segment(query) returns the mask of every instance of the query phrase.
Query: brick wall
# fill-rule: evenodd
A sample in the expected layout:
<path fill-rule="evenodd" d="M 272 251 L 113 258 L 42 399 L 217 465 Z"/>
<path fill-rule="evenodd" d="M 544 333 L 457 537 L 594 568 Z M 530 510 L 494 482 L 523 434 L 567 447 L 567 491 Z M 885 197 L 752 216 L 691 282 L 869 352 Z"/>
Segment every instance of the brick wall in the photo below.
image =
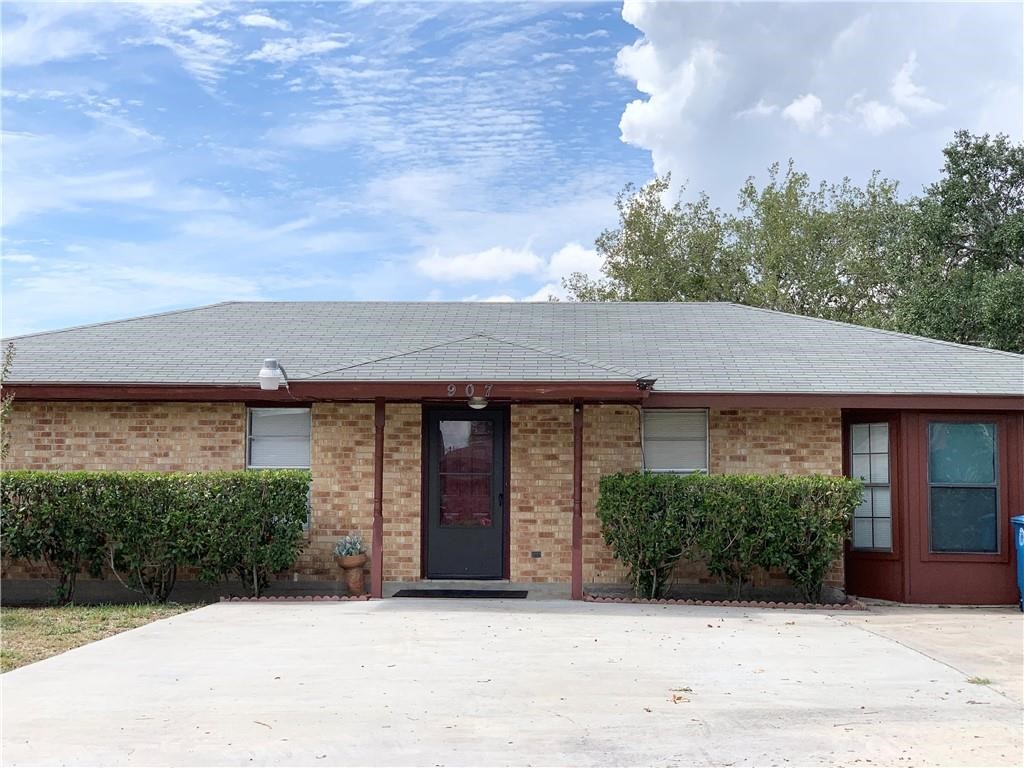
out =
<path fill-rule="evenodd" d="M 299 577 L 331 580 L 340 579 L 341 573 L 334 560 L 333 549 L 339 537 L 353 531 L 360 533 L 369 548 L 371 540 L 373 508 L 374 411 L 373 403 L 314 403 L 312 408 L 311 461 L 312 487 L 312 514 L 307 546 L 296 566 Z"/>
<path fill-rule="evenodd" d="M 242 469 L 245 465 L 245 405 L 238 403 L 16 403 L 9 426 L 13 440 L 6 468 L 47 469 L 193 471 Z M 568 405 L 514 405 L 511 409 L 510 483 L 511 577 L 514 581 L 569 581 L 571 561 L 572 460 L 573 452 L 572 407 Z M 312 406 L 312 521 L 307 548 L 294 568 L 300 579 L 338 579 L 332 551 L 337 538 L 353 530 L 361 532 L 369 547 L 372 529 L 374 431 L 372 403 L 317 403 Z M 839 410 L 712 410 L 709 415 L 711 472 L 841 473 L 841 431 Z M 415 580 L 420 576 L 421 409 L 418 404 L 388 404 L 386 411 L 384 491 L 385 538 L 384 551 L 385 580 Z M 602 541 L 595 508 L 600 476 L 641 467 L 638 414 L 631 406 L 584 406 L 584 581 L 589 582 L 620 582 L 626 574 Z M 708 579 L 699 567 L 682 566 L 678 574 L 683 581 Z M 830 575 L 830 584 L 842 584 L 841 561 Z M 7 577 L 19 577 L 19 565 L 4 570 Z"/>
<path fill-rule="evenodd" d="M 6 469 L 192 471 L 245 469 L 245 407 L 237 403 L 100 403 L 15 401 L 9 425 L 4 425 L 11 437 L 10 453 L 4 465 Z"/>
<path fill-rule="evenodd" d="M 535 582 L 565 582 L 569 580 L 571 561 L 571 533 L 573 457 L 573 413 L 571 405 L 513 405 L 511 409 L 510 522 L 510 575 L 512 581 Z M 541 551 L 541 558 L 531 558 L 531 551 Z"/>
<path fill-rule="evenodd" d="M 596 506 L 601 476 L 621 471 L 631 471 L 639 469 L 642 463 L 640 446 L 639 409 L 629 406 L 603 405 L 584 405 L 583 519 L 584 582 L 613 583 L 625 581 L 626 570 L 614 557 L 601 536 L 600 523 L 596 514 Z"/>
<path fill-rule="evenodd" d="M 816 410 L 759 409 L 755 410 L 710 410 L 709 418 L 710 472 L 717 473 L 842 474 L 841 435 L 841 414 L 838 409 Z"/>
<path fill-rule="evenodd" d="M 400 581 L 418 580 L 421 575 L 421 487 L 422 407 L 417 404 L 394 404 L 386 406 L 384 482 L 384 579 Z"/>

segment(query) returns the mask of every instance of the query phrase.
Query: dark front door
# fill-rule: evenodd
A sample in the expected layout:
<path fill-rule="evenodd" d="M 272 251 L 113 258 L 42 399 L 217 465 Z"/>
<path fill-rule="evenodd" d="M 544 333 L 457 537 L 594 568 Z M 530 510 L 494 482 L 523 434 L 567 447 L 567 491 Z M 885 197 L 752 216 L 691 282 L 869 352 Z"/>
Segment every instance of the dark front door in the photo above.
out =
<path fill-rule="evenodd" d="M 505 415 L 503 411 L 437 410 L 428 412 L 427 425 L 427 483 L 426 556 L 425 575 L 429 578 L 497 579 L 503 576 L 505 546 Z"/>

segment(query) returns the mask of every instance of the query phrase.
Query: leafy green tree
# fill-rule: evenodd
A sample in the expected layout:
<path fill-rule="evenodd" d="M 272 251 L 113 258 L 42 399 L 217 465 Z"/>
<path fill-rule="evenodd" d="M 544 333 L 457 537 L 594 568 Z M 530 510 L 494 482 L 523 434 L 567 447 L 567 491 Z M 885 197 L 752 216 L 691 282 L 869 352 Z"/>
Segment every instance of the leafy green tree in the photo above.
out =
<path fill-rule="evenodd" d="M 706 195 L 701 194 L 695 202 L 684 203 L 680 200 L 669 206 L 664 201 L 670 187 L 670 175 L 658 178 L 638 190 L 629 184 L 616 200 L 620 223 L 619 227 L 602 232 L 596 242 L 597 251 L 604 257 L 604 279 L 593 280 L 583 273 L 573 273 L 563 281 L 572 299 L 583 301 L 743 301 L 748 289 L 748 277 L 741 263 L 735 261 L 735 253 L 727 247 L 727 221 L 720 211 L 712 207 Z"/>
<path fill-rule="evenodd" d="M 664 203 L 671 182 L 668 176 L 658 178 L 638 191 L 628 186 L 618 198 L 619 225 L 600 234 L 595 245 L 604 258 L 603 278 L 596 281 L 576 272 L 564 281 L 568 292 L 576 300 L 691 301 L 728 301 L 846 321 L 869 317 L 876 323 L 884 320 L 884 301 L 891 289 L 880 284 L 880 265 L 897 249 L 906 206 L 897 199 L 895 183 L 874 176 L 862 190 L 847 180 L 838 185 L 813 187 L 808 176 L 795 170 L 792 164 L 783 172 L 778 164 L 770 167 L 768 183 L 762 188 L 749 178 L 740 191 L 738 212 L 730 214 L 713 207 L 705 194 L 690 202 Z"/>
<path fill-rule="evenodd" d="M 946 148 L 943 175 L 918 198 L 900 199 L 897 183 L 876 173 L 861 187 L 844 178 L 839 184 L 813 185 L 806 173 L 772 164 L 763 187 L 750 177 L 741 188 L 735 213 L 714 208 L 704 193 L 691 202 L 667 202 L 671 178 L 662 176 L 640 189 L 627 186 L 617 200 L 618 225 L 601 233 L 595 244 L 604 261 L 600 280 L 575 272 L 562 282 L 575 300 L 680 301 L 728 301 L 793 313 L 891 329 L 968 344 L 1024 352 L 1024 144 L 1014 144 L 1005 136 L 975 136 L 960 130 Z"/>
<path fill-rule="evenodd" d="M 897 280 L 901 289 L 894 303 L 894 326 L 897 330 L 953 341 L 1024 353 L 1024 158 L 1024 143 L 1013 145 L 1006 135 L 975 136 L 960 130 L 944 151 L 945 163 L 940 180 L 926 188 L 924 195 L 915 202 L 909 258 L 897 266 Z"/>
<path fill-rule="evenodd" d="M 3 355 L 3 359 L 0 365 L 0 460 L 6 460 L 10 447 L 9 420 L 13 405 L 14 398 L 11 394 L 2 392 L 9 376 L 13 363 L 15 351 L 13 343 L 8 343 Z"/>

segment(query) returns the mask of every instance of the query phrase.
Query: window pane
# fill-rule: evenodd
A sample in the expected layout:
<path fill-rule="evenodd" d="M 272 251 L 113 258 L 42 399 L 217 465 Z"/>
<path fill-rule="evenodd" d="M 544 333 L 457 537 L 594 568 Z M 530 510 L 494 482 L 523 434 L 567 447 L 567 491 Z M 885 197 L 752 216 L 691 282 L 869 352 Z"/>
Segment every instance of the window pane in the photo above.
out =
<path fill-rule="evenodd" d="M 873 453 L 888 453 L 889 448 L 888 441 L 888 424 L 884 423 L 870 425 L 870 451 Z"/>
<path fill-rule="evenodd" d="M 873 545 L 875 549 L 891 550 L 892 543 L 891 530 L 891 518 L 874 518 L 873 523 L 874 542 Z"/>
<path fill-rule="evenodd" d="M 254 408 L 249 411 L 249 451 L 248 466 L 254 468 L 295 467 L 304 468 L 310 466 L 310 441 L 311 417 L 309 408 Z"/>
<path fill-rule="evenodd" d="M 873 501 L 873 510 L 875 516 L 891 516 L 891 510 L 890 487 L 874 487 L 869 490 Z"/>
<path fill-rule="evenodd" d="M 653 439 L 663 438 L 670 439 L 697 440 L 702 441 L 706 439 L 707 429 L 707 414 L 703 411 L 644 411 L 644 431 L 645 437 Z"/>
<path fill-rule="evenodd" d="M 481 475 L 448 475 L 441 473 L 440 478 L 441 491 L 440 498 L 440 521 L 442 526 L 456 527 L 492 527 L 492 513 L 491 492 L 492 478 L 491 474 Z"/>
<path fill-rule="evenodd" d="M 250 435 L 255 436 L 308 436 L 310 427 L 310 413 L 309 409 L 281 408 L 267 408 L 250 410 Z"/>
<path fill-rule="evenodd" d="M 439 462 L 440 472 L 457 472 L 492 473 L 494 448 L 493 422 L 486 420 L 473 421 L 469 420 L 442 420 L 439 425 L 442 444 L 442 455 Z"/>
<path fill-rule="evenodd" d="M 871 548 L 873 544 L 873 522 L 870 518 L 854 519 L 853 536 L 853 546 L 857 548 Z"/>
<path fill-rule="evenodd" d="M 863 481 L 868 481 L 870 478 L 870 457 L 865 453 L 864 455 L 854 455 L 852 458 L 852 473 L 854 478 Z"/>
<path fill-rule="evenodd" d="M 250 453 L 249 466 L 259 468 L 288 467 L 308 467 L 310 463 L 310 450 L 308 437 L 253 437 L 250 442 Z"/>
<path fill-rule="evenodd" d="M 872 483 L 889 483 L 888 454 L 871 454 L 870 459 L 870 479 Z"/>
<path fill-rule="evenodd" d="M 855 517 L 872 517 L 872 489 L 866 487 L 863 492 L 862 502 L 856 507 L 854 513 Z"/>
<path fill-rule="evenodd" d="M 996 480 L 995 455 L 995 425 L 978 423 L 929 423 L 929 482 L 937 483 L 994 484 Z"/>
<path fill-rule="evenodd" d="M 869 432 L 869 425 L 865 424 L 856 424 L 851 427 L 851 437 L 852 451 L 855 453 L 868 453 L 870 449 Z"/>
<path fill-rule="evenodd" d="M 707 470 L 707 411 L 658 411 L 644 411 L 644 451 L 645 469 L 656 471 Z"/>
<path fill-rule="evenodd" d="M 997 494 L 995 488 L 964 488 L 932 487 L 930 491 L 931 549 L 936 552 L 998 552 L 997 517 Z"/>
<path fill-rule="evenodd" d="M 647 470 L 679 470 L 706 469 L 706 446 L 704 442 L 660 441 L 648 442 L 645 446 L 645 458 Z"/>

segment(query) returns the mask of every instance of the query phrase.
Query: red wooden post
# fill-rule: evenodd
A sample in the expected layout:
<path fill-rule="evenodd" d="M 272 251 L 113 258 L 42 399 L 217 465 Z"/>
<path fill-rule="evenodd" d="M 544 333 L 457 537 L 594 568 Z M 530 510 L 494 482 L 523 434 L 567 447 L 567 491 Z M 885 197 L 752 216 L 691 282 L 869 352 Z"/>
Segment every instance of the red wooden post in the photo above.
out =
<path fill-rule="evenodd" d="M 375 428 L 373 518 L 371 556 L 371 598 L 382 598 L 383 594 L 383 482 L 385 403 L 383 398 L 377 397 L 374 404 L 374 424 Z"/>
<path fill-rule="evenodd" d="M 574 454 L 573 461 L 573 504 L 571 538 L 571 596 L 573 600 L 583 600 L 583 555 L 582 544 L 583 530 L 582 507 L 583 459 L 583 404 L 578 400 L 573 403 Z"/>

